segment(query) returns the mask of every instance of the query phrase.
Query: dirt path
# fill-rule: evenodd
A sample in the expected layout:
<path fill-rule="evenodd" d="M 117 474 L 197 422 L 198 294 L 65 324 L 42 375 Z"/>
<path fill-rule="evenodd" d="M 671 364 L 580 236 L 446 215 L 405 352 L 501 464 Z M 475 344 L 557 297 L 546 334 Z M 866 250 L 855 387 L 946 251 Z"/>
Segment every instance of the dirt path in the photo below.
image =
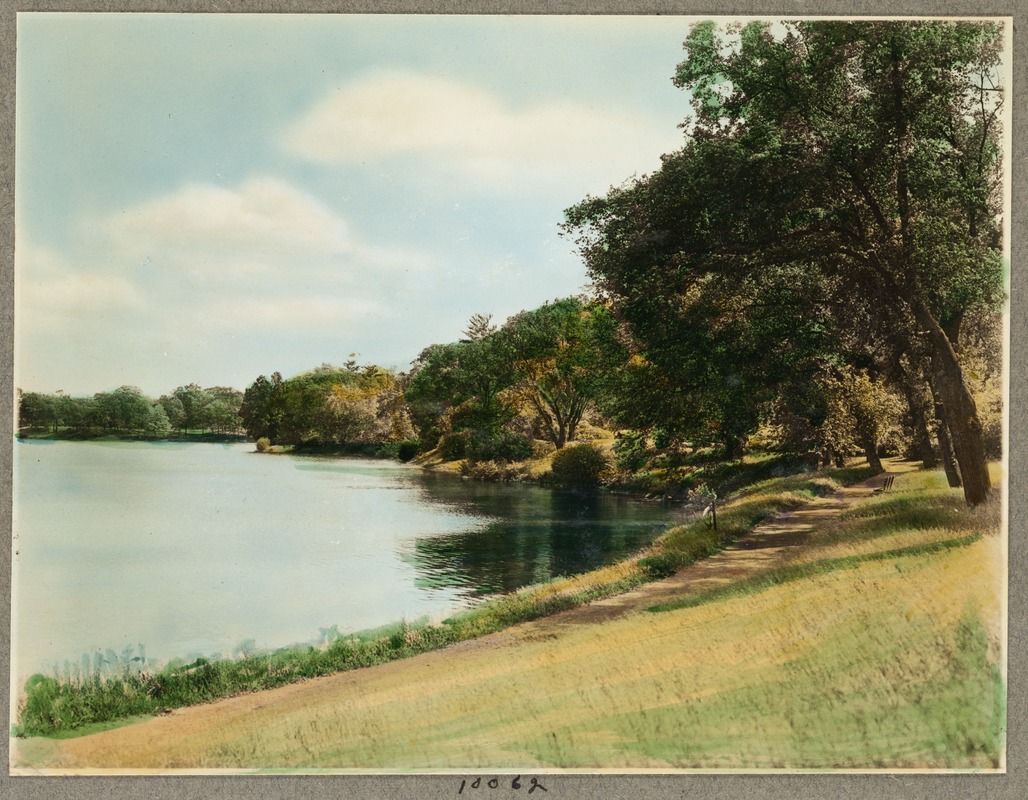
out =
<path fill-rule="evenodd" d="M 844 488 L 829 497 L 816 498 L 802 508 L 779 515 L 755 528 L 752 532 L 727 549 L 683 569 L 667 579 L 645 584 L 631 591 L 550 616 L 518 627 L 526 629 L 536 628 L 541 635 L 550 635 L 562 626 L 599 623 L 628 614 L 642 611 L 655 605 L 703 593 L 721 586 L 779 567 L 808 543 L 811 533 L 850 506 L 855 500 L 869 496 L 882 486 L 883 478 L 880 474 L 859 484 Z M 918 464 L 894 459 L 885 461 L 888 473 L 893 474 L 912 471 Z"/>
<path fill-rule="evenodd" d="M 816 527 L 824 525 L 857 500 L 870 495 L 883 482 L 880 475 L 762 524 L 732 547 L 684 569 L 672 577 L 640 587 L 632 591 L 410 659 L 320 678 L 276 689 L 183 709 L 144 722 L 72 740 L 16 740 L 12 742 L 12 765 L 77 770 L 99 767 L 128 768 L 187 768 L 198 766 L 187 753 L 207 739 L 227 730 L 244 742 L 260 717 L 262 726 L 281 724 L 277 720 L 331 713 L 334 707 L 352 709 L 353 697 L 395 696 L 415 688 L 418 692 L 443 678 L 444 684 L 461 681 L 462 665 L 488 658 L 515 665 L 529 647 L 584 631 L 663 602 L 695 594 L 775 568 L 801 552 Z M 908 472 L 914 465 L 890 461 L 889 472 Z"/>

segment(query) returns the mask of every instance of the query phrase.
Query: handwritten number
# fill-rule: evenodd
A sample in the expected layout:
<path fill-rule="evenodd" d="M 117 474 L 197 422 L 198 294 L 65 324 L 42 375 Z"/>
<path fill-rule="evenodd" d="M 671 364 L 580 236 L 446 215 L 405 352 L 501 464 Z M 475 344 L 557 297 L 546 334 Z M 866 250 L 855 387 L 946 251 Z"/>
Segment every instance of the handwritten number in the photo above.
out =
<path fill-rule="evenodd" d="M 458 791 L 458 795 L 463 794 L 466 788 L 477 789 L 481 787 L 482 783 L 482 777 L 477 778 L 469 785 L 466 779 L 462 779 Z M 549 791 L 540 783 L 537 778 L 532 777 L 528 792 L 528 794 L 534 793 L 537 789 L 547 793 Z M 522 775 L 516 775 L 511 782 L 511 789 L 518 790 L 524 788 L 521 779 Z M 488 788 L 493 789 L 498 788 L 500 783 L 499 778 L 491 778 L 486 784 Z"/>

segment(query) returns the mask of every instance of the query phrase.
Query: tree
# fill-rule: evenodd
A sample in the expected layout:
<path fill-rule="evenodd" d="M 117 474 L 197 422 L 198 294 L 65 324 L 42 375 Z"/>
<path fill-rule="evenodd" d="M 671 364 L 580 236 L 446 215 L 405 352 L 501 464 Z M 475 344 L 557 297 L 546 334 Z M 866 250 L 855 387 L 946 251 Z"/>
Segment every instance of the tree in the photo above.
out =
<path fill-rule="evenodd" d="M 246 389 L 237 413 L 247 434 L 255 439 L 268 439 L 269 443 L 286 444 L 332 443 L 337 444 L 378 444 L 410 439 L 413 431 L 397 378 L 391 371 L 372 365 L 361 368 L 323 364 L 317 368 L 284 380 L 278 372 L 270 377 L 260 376 Z"/>
<path fill-rule="evenodd" d="M 894 326 L 893 337 L 927 352 L 932 385 L 943 404 L 967 502 L 977 504 L 986 498 L 990 487 L 980 418 L 956 348 L 959 323 L 974 307 L 994 307 L 1003 296 L 998 233 L 1001 87 L 995 84 L 1002 28 L 994 23 L 928 22 L 818 22 L 787 23 L 779 34 L 766 23 L 751 23 L 722 40 L 712 22 L 694 26 L 686 43 L 688 58 L 677 68 L 676 83 L 692 92 L 696 116 L 686 127 L 690 137 L 681 151 L 665 157 L 660 171 L 601 199 L 590 199 L 568 212 L 568 229 L 576 232 L 590 271 L 628 317 L 655 359 L 666 342 L 696 333 L 681 312 L 717 286 L 720 310 L 747 298 L 741 290 L 755 280 L 785 291 L 801 274 L 819 299 L 803 298 L 784 316 L 815 332 L 821 306 L 851 306 Z M 874 349 L 875 330 L 855 331 Z M 715 346 L 700 357 L 707 364 L 720 353 Z"/>
<path fill-rule="evenodd" d="M 283 377 L 277 372 L 272 375 L 270 380 L 263 375 L 259 376 L 245 391 L 241 405 L 238 412 L 244 428 L 249 436 L 255 439 L 267 438 L 270 442 L 278 439 L 281 416 L 276 400 Z"/>
<path fill-rule="evenodd" d="M 183 426 L 184 430 L 198 430 L 203 431 L 211 428 L 209 411 L 214 398 L 211 394 L 193 382 L 192 384 L 178 387 L 173 394 L 181 403 L 184 415 Z"/>
<path fill-rule="evenodd" d="M 857 370 L 846 365 L 827 369 L 818 382 L 828 396 L 825 418 L 819 428 L 825 451 L 837 458 L 856 447 L 864 451 L 869 466 L 877 472 L 881 472 L 883 468 L 878 451 L 884 440 L 890 424 L 898 416 L 897 399 L 886 388 L 883 381 L 874 379 L 866 370 Z"/>
<path fill-rule="evenodd" d="M 51 396 L 36 392 L 23 392 L 19 389 L 18 416 L 18 422 L 19 428 L 51 427 L 55 432 L 57 424 L 54 404 Z"/>
<path fill-rule="evenodd" d="M 168 435 L 172 430 L 172 426 L 162 405 L 159 402 L 151 404 L 146 420 L 144 430 L 148 435 L 156 437 L 163 437 Z"/>
<path fill-rule="evenodd" d="M 504 399 L 516 406 L 526 409 L 535 417 L 544 435 L 558 450 L 575 439 L 578 427 L 586 411 L 595 404 L 608 373 L 628 357 L 615 341 L 614 333 L 616 325 L 607 308 L 598 302 L 585 302 L 577 298 L 568 298 L 520 313 L 508 320 L 500 334 L 509 341 L 509 349 L 516 359 L 514 381 L 503 393 Z"/>
<path fill-rule="evenodd" d="M 170 426 L 174 430 L 184 431 L 186 418 L 184 407 L 180 398 L 174 395 L 163 395 L 159 398 L 158 402 L 164 410 L 165 414 Z"/>
<path fill-rule="evenodd" d="M 473 341 L 481 340 L 492 333 L 496 331 L 496 326 L 491 324 L 492 315 L 476 313 L 470 319 L 467 326 L 463 332 L 467 339 Z"/>
<path fill-rule="evenodd" d="M 236 433 L 240 427 L 240 421 L 239 411 L 243 398 L 243 393 L 231 387 L 219 386 L 205 388 L 204 392 L 212 398 L 205 411 L 206 421 L 212 432 L 226 434 Z"/>
<path fill-rule="evenodd" d="M 145 431 L 151 412 L 151 401 L 135 386 L 123 386 L 109 393 L 104 392 L 94 395 L 94 402 L 92 426 L 112 432 L 118 431 L 139 432 Z"/>
<path fill-rule="evenodd" d="M 499 394 L 515 381 L 515 367 L 509 341 L 498 330 L 479 339 L 432 346 L 425 349 L 414 364 L 410 381 L 404 394 L 425 444 L 434 444 L 440 437 L 453 431 L 472 430 L 483 432 L 496 431 L 512 419 L 514 411 Z"/>

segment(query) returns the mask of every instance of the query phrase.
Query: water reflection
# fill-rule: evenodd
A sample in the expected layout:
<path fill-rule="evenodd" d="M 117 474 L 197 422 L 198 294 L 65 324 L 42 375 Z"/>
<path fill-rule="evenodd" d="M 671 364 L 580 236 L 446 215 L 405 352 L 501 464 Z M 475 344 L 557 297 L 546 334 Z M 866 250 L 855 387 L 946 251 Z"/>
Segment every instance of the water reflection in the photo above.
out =
<path fill-rule="evenodd" d="M 489 520 L 477 529 L 417 538 L 404 557 L 417 570 L 419 587 L 457 589 L 466 597 L 508 591 L 557 576 L 578 574 L 621 559 L 639 550 L 676 519 L 667 507 L 597 492 L 559 491 L 521 485 L 476 483 L 440 476 L 426 476 L 423 482 L 424 498 L 430 502 L 445 505 L 458 512 Z"/>
<path fill-rule="evenodd" d="M 328 625 L 350 632 L 427 615 L 443 619 L 481 595 L 511 590 L 561 574 L 579 573 L 632 554 L 677 518 L 668 507 L 610 496 L 555 492 L 530 485 L 477 483 L 389 462 L 353 459 L 259 456 L 247 445 L 56 442 L 47 446 L 16 444 L 16 499 L 14 510 L 13 670 L 23 678 L 68 660 L 68 675 L 82 653 L 117 653 L 142 641 L 155 664 L 186 654 L 230 653 L 238 642 L 252 639 L 260 649 L 309 640 Z"/>

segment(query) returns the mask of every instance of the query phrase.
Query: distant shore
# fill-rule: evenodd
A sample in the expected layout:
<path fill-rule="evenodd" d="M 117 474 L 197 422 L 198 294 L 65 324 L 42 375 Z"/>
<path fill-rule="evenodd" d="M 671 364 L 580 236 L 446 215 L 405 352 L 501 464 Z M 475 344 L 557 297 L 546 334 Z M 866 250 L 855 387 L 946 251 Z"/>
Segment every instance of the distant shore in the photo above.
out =
<path fill-rule="evenodd" d="M 24 430 L 16 432 L 16 439 L 23 441 L 86 441 L 131 442 L 137 441 L 152 442 L 192 442 L 237 443 L 253 442 L 251 438 L 243 434 L 211 433 L 190 433 L 160 436 L 131 433 L 118 434 L 106 433 L 92 433 L 81 431 L 62 430 L 57 432 L 42 431 L 38 430 Z"/>

